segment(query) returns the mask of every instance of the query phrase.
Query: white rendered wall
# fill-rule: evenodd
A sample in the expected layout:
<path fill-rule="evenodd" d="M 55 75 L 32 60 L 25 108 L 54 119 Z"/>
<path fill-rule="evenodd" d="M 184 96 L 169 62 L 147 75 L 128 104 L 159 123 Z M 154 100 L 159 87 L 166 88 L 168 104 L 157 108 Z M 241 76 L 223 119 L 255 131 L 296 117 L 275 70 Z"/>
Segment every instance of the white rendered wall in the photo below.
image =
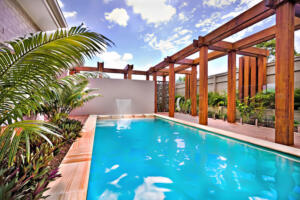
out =
<path fill-rule="evenodd" d="M 75 115 L 86 115 L 91 114 L 104 115 L 108 115 L 119 114 L 117 107 L 116 99 L 131 99 L 131 111 L 127 113 L 120 113 L 123 114 L 135 114 L 154 113 L 154 81 L 134 80 L 108 79 L 101 79 L 90 79 L 89 88 L 99 88 L 99 92 L 103 97 L 98 97 L 92 100 L 87 103 L 82 107 L 75 110 L 70 114 Z"/>

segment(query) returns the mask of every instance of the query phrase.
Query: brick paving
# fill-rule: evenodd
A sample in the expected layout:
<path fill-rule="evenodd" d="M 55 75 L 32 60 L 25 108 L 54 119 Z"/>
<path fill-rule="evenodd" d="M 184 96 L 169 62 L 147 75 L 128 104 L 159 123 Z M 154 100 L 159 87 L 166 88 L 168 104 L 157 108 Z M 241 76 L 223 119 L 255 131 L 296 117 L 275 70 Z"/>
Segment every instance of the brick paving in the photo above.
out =
<path fill-rule="evenodd" d="M 225 121 L 216 119 L 209 118 L 208 121 L 208 126 L 211 127 L 220 129 L 240 134 L 273 142 L 275 141 L 275 129 L 273 128 L 263 127 L 259 127 L 252 125 L 236 123 L 234 124 L 228 123 Z M 175 118 L 195 123 L 198 123 L 198 116 L 192 116 L 188 114 L 180 113 L 175 113 Z M 292 146 L 300 149 L 300 135 L 299 133 L 295 133 L 294 138 L 295 144 Z M 157 113 L 164 115 L 168 116 L 168 113 Z"/>

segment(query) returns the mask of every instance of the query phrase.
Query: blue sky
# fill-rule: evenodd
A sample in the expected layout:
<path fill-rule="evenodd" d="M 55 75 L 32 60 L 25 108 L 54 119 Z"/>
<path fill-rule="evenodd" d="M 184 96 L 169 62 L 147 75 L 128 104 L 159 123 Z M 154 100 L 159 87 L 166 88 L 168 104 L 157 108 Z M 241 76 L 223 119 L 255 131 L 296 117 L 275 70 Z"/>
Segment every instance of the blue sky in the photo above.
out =
<path fill-rule="evenodd" d="M 223 24 L 260 1 L 259 0 L 185 0 L 98 0 L 58 0 L 69 26 L 77 25 L 84 23 L 90 30 L 98 32 L 111 39 L 117 45 L 108 49 L 105 53 L 87 61 L 85 66 L 96 66 L 97 61 L 105 61 L 105 67 L 116 68 L 124 68 L 126 64 L 134 64 L 134 69 L 145 70 L 161 61 L 164 57 L 169 56 L 184 47 L 188 45 L 195 39 L 204 35 Z M 226 40 L 233 42 L 246 36 L 275 24 L 275 17 L 270 17 L 234 35 Z M 209 75 L 227 71 L 227 57 L 225 57 L 209 62 Z M 197 54 L 190 57 L 197 58 Z"/>

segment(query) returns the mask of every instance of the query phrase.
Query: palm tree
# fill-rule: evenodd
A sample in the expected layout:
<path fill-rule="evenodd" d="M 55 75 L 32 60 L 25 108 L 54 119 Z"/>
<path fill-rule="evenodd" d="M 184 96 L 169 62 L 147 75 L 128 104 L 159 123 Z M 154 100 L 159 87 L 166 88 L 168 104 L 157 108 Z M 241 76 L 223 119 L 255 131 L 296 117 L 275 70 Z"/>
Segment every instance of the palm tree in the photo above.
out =
<path fill-rule="evenodd" d="M 50 143 L 47 134 L 57 135 L 56 127 L 48 123 L 33 120 L 27 121 L 23 120 L 24 115 L 30 113 L 34 113 L 41 108 L 42 102 L 50 98 L 56 89 L 62 87 L 58 82 L 57 77 L 64 71 L 75 65 L 81 65 L 85 57 L 90 58 L 95 55 L 102 52 L 113 43 L 103 35 L 89 31 L 81 26 L 58 30 L 52 33 L 46 32 L 42 32 L 26 36 L 7 43 L 9 47 L 1 46 L 0 53 L 0 147 L 0 161 L 8 156 L 8 165 L 12 165 L 14 156 L 15 156 L 20 141 L 26 141 L 26 146 L 29 147 L 30 135 L 35 134 L 40 136 Z"/>
<path fill-rule="evenodd" d="M 102 95 L 95 93 L 91 94 L 99 89 L 93 88 L 88 88 L 88 74 L 83 75 L 77 74 L 76 75 L 68 76 L 58 80 L 58 81 L 62 87 L 57 88 L 54 90 L 52 90 L 51 98 L 49 98 L 42 103 L 41 109 L 39 113 L 46 115 L 49 120 L 55 122 L 60 119 L 68 117 L 72 110 L 81 106 L 88 101 Z"/>

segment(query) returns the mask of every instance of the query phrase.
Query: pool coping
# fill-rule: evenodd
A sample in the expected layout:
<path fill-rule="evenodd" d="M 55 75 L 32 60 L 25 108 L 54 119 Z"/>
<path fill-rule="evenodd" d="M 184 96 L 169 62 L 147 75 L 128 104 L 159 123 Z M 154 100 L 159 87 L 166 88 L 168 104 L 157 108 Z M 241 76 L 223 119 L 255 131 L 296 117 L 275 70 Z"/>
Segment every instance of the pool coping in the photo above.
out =
<path fill-rule="evenodd" d="M 291 155 L 299 158 L 300 156 L 300 149 L 293 147 L 280 144 L 279 144 L 265 140 L 236 133 L 228 131 L 203 125 L 175 118 L 170 117 L 156 113 L 152 114 L 156 117 L 165 119 L 176 122 L 182 124 L 197 128 L 211 132 L 224 136 L 235 139 L 240 141 L 245 142 L 269 149 L 279 152 Z"/>
<path fill-rule="evenodd" d="M 90 115 L 84 124 L 83 128 L 80 133 L 81 137 L 76 139 L 76 140 L 72 145 L 63 160 L 59 167 L 59 173 L 63 176 L 48 184 L 49 189 L 45 192 L 44 196 L 51 195 L 45 199 L 50 200 L 70 200 L 68 199 L 77 200 L 81 200 L 86 199 L 87 195 L 89 175 L 92 155 L 94 138 L 97 118 L 97 115 Z"/>

